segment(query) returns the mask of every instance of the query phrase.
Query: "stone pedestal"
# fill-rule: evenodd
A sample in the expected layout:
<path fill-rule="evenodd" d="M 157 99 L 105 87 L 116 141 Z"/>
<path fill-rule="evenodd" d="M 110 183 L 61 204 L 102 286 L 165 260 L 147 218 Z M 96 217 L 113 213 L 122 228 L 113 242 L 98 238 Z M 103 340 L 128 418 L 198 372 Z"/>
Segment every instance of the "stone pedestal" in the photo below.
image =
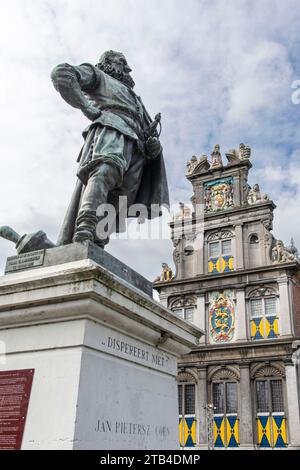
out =
<path fill-rule="evenodd" d="M 178 437 L 177 368 L 177 357 L 190 351 L 202 335 L 202 331 L 181 319 L 140 290 L 90 259 L 81 260 L 8 274 L 0 278 L 0 341 L 6 350 L 6 355 L 1 358 L 0 371 L 12 371 L 24 369 L 34 369 L 34 374 L 21 449 L 175 449 L 179 448 Z"/>

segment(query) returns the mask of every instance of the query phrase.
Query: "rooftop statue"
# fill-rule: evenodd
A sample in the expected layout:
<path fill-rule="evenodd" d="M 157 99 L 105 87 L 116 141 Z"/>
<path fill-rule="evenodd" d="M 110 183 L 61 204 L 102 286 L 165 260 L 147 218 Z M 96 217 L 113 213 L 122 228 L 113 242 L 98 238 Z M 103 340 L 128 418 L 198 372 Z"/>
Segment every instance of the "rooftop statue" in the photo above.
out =
<path fill-rule="evenodd" d="M 179 204 L 180 211 L 177 213 L 175 213 L 174 219 L 177 220 L 188 218 L 189 218 L 192 216 L 192 212 L 190 208 L 183 203 L 181 201 Z"/>
<path fill-rule="evenodd" d="M 231 149 L 226 155 L 229 164 L 237 164 L 243 161 L 249 161 L 250 159 L 251 154 L 251 150 L 250 146 L 243 143 L 239 144 L 239 149 Z"/>
<path fill-rule="evenodd" d="M 211 166 L 212 168 L 216 168 L 221 166 L 223 165 L 222 161 L 222 157 L 220 151 L 220 147 L 217 143 L 214 147 L 214 149 L 211 155 Z"/>
<path fill-rule="evenodd" d="M 248 198 L 248 203 L 249 205 L 253 205 L 257 203 L 269 201 L 271 199 L 270 198 L 267 194 L 261 193 L 260 188 L 258 184 L 254 184 L 253 188 L 249 190 L 247 200 Z"/>
<path fill-rule="evenodd" d="M 79 165 L 77 173 L 78 180 L 58 238 L 57 245 L 62 245 L 78 241 L 91 241 L 102 247 L 109 241 L 109 234 L 104 237 L 97 233 L 97 226 L 101 216 L 97 211 L 101 204 L 111 203 L 115 210 L 115 223 L 110 232 L 121 231 L 122 227 L 117 222 L 120 209 L 119 196 L 127 196 L 127 203 L 125 209 L 126 216 L 132 204 L 142 204 L 145 208 L 147 218 L 160 216 L 160 210 L 151 211 L 151 205 L 161 206 L 169 204 L 168 188 L 161 144 L 157 128 L 160 124 L 160 113 L 152 121 L 141 99 L 133 90 L 135 84 L 130 74 L 131 70 L 124 55 L 111 50 L 105 52 L 95 66 L 88 63 L 75 66 L 64 63 L 55 67 L 51 75 L 54 86 L 66 102 L 73 107 L 79 109 L 91 122 L 83 133 L 84 143 L 78 158 Z M 39 237 L 38 249 L 43 248 L 42 237 Z"/>
<path fill-rule="evenodd" d="M 276 240 L 274 247 L 272 249 L 272 260 L 273 264 L 278 264 L 297 260 L 298 251 L 297 250 L 293 243 L 291 248 L 286 248 L 281 240 Z"/>
<path fill-rule="evenodd" d="M 167 263 L 162 263 L 162 266 L 163 270 L 161 275 L 159 276 L 153 281 L 154 283 L 161 282 L 171 281 L 174 277 L 172 270 L 168 265 Z"/>

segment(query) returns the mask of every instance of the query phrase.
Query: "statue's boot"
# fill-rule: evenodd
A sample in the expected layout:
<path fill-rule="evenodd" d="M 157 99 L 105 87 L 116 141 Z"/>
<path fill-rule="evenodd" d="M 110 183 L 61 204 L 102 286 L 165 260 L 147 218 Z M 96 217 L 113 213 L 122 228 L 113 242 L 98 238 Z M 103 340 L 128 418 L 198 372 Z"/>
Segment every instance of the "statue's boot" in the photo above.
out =
<path fill-rule="evenodd" d="M 34 251 L 46 249 L 55 247 L 55 244 L 47 238 L 46 232 L 40 231 L 29 234 L 25 234 L 21 236 L 10 227 L 8 226 L 2 226 L 0 229 L 0 237 L 6 239 L 15 243 L 18 255 Z"/>
<path fill-rule="evenodd" d="M 108 193 L 117 187 L 120 182 L 120 172 L 116 167 L 109 164 L 103 163 L 91 173 L 85 190 L 83 194 L 79 213 L 76 222 L 76 226 L 73 241 L 82 241 L 89 240 L 93 242 L 97 241 L 97 245 L 104 246 L 107 242 L 106 237 L 102 240 L 96 237 L 96 230 L 98 222 L 100 218 L 97 214 L 97 210 L 100 205 L 107 203 Z"/>

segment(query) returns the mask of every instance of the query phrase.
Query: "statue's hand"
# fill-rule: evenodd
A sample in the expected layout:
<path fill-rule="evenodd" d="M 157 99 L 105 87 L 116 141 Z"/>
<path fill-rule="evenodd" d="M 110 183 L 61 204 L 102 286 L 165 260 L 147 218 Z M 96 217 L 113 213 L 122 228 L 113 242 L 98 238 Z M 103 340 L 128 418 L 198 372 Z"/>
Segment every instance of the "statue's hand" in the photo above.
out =
<path fill-rule="evenodd" d="M 157 158 L 162 151 L 162 147 L 160 141 L 155 137 L 149 137 L 146 142 L 145 145 L 145 150 L 146 154 L 149 159 L 153 159 Z"/>
<path fill-rule="evenodd" d="M 84 115 L 89 119 L 92 121 L 93 121 L 98 118 L 101 114 L 101 110 L 100 110 L 92 105 L 93 104 L 90 104 L 82 110 Z"/>

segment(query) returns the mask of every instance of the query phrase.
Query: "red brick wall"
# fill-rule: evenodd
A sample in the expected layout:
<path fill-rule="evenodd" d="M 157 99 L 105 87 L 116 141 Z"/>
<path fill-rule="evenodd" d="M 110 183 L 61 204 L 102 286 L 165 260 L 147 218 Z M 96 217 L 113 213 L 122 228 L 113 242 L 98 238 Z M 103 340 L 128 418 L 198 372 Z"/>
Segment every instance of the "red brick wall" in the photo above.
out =
<path fill-rule="evenodd" d="M 298 336 L 300 336 L 300 285 L 296 284 L 293 283 L 293 301 L 294 305 L 295 323 L 295 334 Z"/>

